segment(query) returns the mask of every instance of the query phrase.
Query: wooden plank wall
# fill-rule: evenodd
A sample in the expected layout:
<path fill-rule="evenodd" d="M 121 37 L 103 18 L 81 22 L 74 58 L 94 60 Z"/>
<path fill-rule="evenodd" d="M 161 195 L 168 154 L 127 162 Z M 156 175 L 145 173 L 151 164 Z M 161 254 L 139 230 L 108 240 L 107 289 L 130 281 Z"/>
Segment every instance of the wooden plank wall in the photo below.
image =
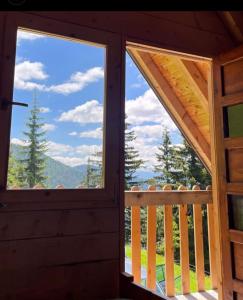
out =
<path fill-rule="evenodd" d="M 179 51 L 207 57 L 211 57 L 222 52 L 234 48 L 234 43 L 230 35 L 223 25 L 216 12 L 204 12 L 200 11 L 196 12 L 161 12 L 118 12 L 114 11 L 110 12 L 97 12 L 93 11 L 91 12 L 32 12 L 39 15 L 52 19 L 59 20 L 106 31 L 123 35 L 125 39 L 136 42 L 164 48 L 170 50 Z"/>
<path fill-rule="evenodd" d="M 109 207 L 105 205 L 77 208 L 73 207 L 61 209 L 52 205 L 49 210 L 40 207 L 35 209 L 33 205 L 29 208 L 28 204 L 15 208 L 11 207 L 0 211 L 0 299 L 36 300 L 103 299 L 117 297 L 119 292 L 119 265 L 123 255 L 123 248 L 119 248 L 123 225 L 119 221 L 123 215 L 123 204 L 118 201 Z M 32 16 L 39 15 L 50 21 L 55 19 L 66 22 L 66 27 L 70 23 L 104 30 L 108 32 L 113 32 L 131 40 L 150 44 L 178 51 L 184 51 L 194 54 L 211 56 L 233 47 L 232 41 L 213 12 L 185 12 L 181 13 L 175 12 L 170 13 L 164 12 L 156 13 L 128 12 L 31 12 Z M 4 13 L 0 13 L 0 42 L 3 32 L 2 22 Z M 196 43 L 194 37 L 199 37 Z"/>
<path fill-rule="evenodd" d="M 60 210 L 48 211 L 28 211 L 0 212 L 0 274 L 1 280 L 0 299 L 37 299 L 82 299 L 87 299 L 92 299 L 98 296 L 102 298 L 109 296 L 113 297 L 117 295 L 118 285 L 117 275 L 119 271 L 118 224 L 118 208 L 97 209 Z"/>

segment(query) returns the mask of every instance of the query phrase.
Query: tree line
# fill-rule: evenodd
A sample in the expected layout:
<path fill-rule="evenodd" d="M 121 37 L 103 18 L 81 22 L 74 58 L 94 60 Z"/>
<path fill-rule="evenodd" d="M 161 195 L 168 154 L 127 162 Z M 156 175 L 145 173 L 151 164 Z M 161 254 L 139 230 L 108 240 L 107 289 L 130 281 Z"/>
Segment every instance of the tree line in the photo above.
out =
<path fill-rule="evenodd" d="M 172 185 L 173 189 L 177 189 L 181 184 L 190 189 L 195 185 L 200 185 L 201 189 L 206 189 L 207 186 L 211 184 L 211 177 L 207 170 L 202 163 L 193 149 L 184 137 L 183 139 L 183 145 L 176 145 L 172 144 L 169 131 L 166 127 L 163 130 L 161 142 L 157 149 L 156 156 L 156 163 L 153 168 L 155 176 L 146 181 L 140 182 L 136 177 L 136 171 L 143 166 L 145 162 L 141 159 L 138 151 L 130 144 L 136 140 L 136 136 L 134 131 L 128 129 L 127 123 L 125 135 L 125 187 L 128 191 L 133 185 L 142 185 L 145 183 L 148 185 L 155 185 L 160 189 L 166 184 Z M 164 212 L 162 206 L 158 206 L 157 209 L 156 235 L 157 239 L 157 253 L 164 254 Z M 179 211 L 178 206 L 173 205 L 173 237 L 175 261 L 180 261 L 179 219 Z M 193 212 L 192 205 L 188 205 L 188 219 L 189 241 L 190 264 L 195 266 Z M 207 214 L 206 205 L 202 206 L 203 222 L 204 247 L 205 263 L 205 270 L 209 271 L 209 254 L 208 245 L 207 222 Z M 147 236 L 147 207 L 141 207 L 141 245 L 146 248 Z M 125 208 L 125 241 L 127 245 L 131 242 L 131 208 Z"/>

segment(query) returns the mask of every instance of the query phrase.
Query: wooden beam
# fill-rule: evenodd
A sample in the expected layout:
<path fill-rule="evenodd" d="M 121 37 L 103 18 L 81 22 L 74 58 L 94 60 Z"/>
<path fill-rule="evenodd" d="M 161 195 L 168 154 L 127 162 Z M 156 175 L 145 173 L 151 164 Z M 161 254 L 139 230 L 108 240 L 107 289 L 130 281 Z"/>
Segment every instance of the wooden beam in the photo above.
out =
<path fill-rule="evenodd" d="M 188 219 L 187 210 L 187 206 L 186 204 L 184 205 L 180 205 L 179 208 L 179 218 L 180 238 L 180 255 L 181 273 L 181 277 L 182 293 L 187 295 L 190 291 L 190 278 L 189 257 L 189 247 L 188 226 Z M 183 186 L 179 186 L 178 190 L 186 190 L 187 188 Z"/>
<path fill-rule="evenodd" d="M 206 58 L 202 56 L 191 55 L 186 53 L 179 52 L 165 49 L 155 47 L 147 45 L 144 45 L 140 43 L 139 44 L 132 42 L 127 41 L 127 49 L 130 50 L 139 50 L 144 52 L 157 54 L 166 55 L 170 55 L 176 57 L 176 58 L 191 61 L 202 62 L 209 62 L 213 59 L 209 58 Z"/>
<path fill-rule="evenodd" d="M 210 270 L 210 274 L 212 290 L 217 288 L 217 279 L 218 281 L 217 275 L 216 256 L 215 236 L 214 216 L 213 207 L 213 203 L 209 203 L 211 204 L 207 204 L 208 224 L 208 234 L 209 252 Z"/>
<path fill-rule="evenodd" d="M 177 59 L 178 62 L 181 66 L 186 74 L 188 79 L 189 79 L 194 92 L 197 96 L 205 110 L 208 112 L 208 84 L 201 73 L 196 64 L 192 61 L 181 59 Z"/>
<path fill-rule="evenodd" d="M 166 296 L 170 297 L 175 295 L 175 291 L 174 272 L 174 256 L 173 235 L 173 218 L 172 205 L 165 205 L 164 208 L 164 238 L 165 260 L 165 282 Z M 172 188 L 168 185 L 163 188 L 165 190 L 169 190 Z"/>
<path fill-rule="evenodd" d="M 218 12 L 218 14 L 224 25 L 230 34 L 233 38 L 234 41 L 238 44 L 242 44 L 243 42 L 243 19 L 242 21 L 243 16 L 242 12 L 224 11 L 220 12 Z"/>
<path fill-rule="evenodd" d="M 129 207 L 130 206 L 137 206 L 160 205 L 164 205 L 168 204 L 172 205 L 195 204 L 205 204 L 212 203 L 212 191 L 137 191 L 139 192 L 131 191 L 125 191 L 125 206 Z"/>
<path fill-rule="evenodd" d="M 131 208 L 131 239 L 132 259 L 132 273 L 134 277 L 134 282 L 140 284 L 141 280 L 141 225 L 140 208 L 139 206 L 135 206 Z M 140 188 L 136 187 L 132 187 L 132 190 L 137 190 Z"/>
<path fill-rule="evenodd" d="M 141 51 L 131 50 L 129 52 L 133 58 L 148 82 L 149 82 L 155 93 L 159 99 L 180 129 L 191 143 L 193 145 L 194 149 L 205 164 L 209 171 L 211 171 L 211 161 L 210 146 L 203 135 L 198 128 L 194 121 L 193 121 L 181 102 L 171 87 L 167 80 L 160 71 L 150 55 L 150 54 Z"/>
<path fill-rule="evenodd" d="M 193 211 L 194 231 L 194 236 L 195 254 L 196 270 L 197 286 L 197 290 L 200 292 L 205 290 L 205 282 L 204 261 L 204 256 L 203 237 L 202 216 L 201 204 L 194 204 L 193 207 Z M 194 185 L 194 189 L 199 189 L 199 187 Z"/>
<path fill-rule="evenodd" d="M 156 206 L 154 205 L 149 205 L 147 208 L 147 288 L 156 291 Z M 151 191 L 156 190 L 156 186 L 150 186 L 149 189 Z"/>

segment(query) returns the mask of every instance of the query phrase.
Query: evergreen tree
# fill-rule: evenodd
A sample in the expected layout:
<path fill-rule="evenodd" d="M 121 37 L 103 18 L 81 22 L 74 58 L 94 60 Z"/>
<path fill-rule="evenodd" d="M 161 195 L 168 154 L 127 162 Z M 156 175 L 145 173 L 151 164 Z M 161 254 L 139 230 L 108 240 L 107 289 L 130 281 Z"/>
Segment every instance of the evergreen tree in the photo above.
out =
<path fill-rule="evenodd" d="M 128 129 L 128 128 L 130 124 L 126 122 L 125 125 L 125 180 L 125 190 L 130 190 L 131 186 L 138 185 L 139 182 L 136 179 L 135 173 L 142 166 L 144 162 L 143 160 L 139 158 L 139 152 L 136 150 L 132 144 L 136 139 L 136 136 L 134 131 Z M 128 243 L 130 242 L 131 232 L 131 209 L 129 208 L 125 208 L 125 242 Z M 141 220 L 142 226 L 142 232 L 144 232 L 146 225 L 146 212 L 145 214 L 144 209 L 143 207 L 141 212 L 142 214 Z"/>
<path fill-rule="evenodd" d="M 30 115 L 26 124 L 28 131 L 25 131 L 24 134 L 27 138 L 26 143 L 28 145 L 23 147 L 23 156 L 26 157 L 20 161 L 23 163 L 26 177 L 27 186 L 30 188 L 34 187 L 36 184 L 40 184 L 45 185 L 46 177 L 44 176 L 45 164 L 45 157 L 44 155 L 47 150 L 47 145 L 46 141 L 44 137 L 46 132 L 42 130 L 43 123 L 41 123 L 41 119 L 39 116 L 40 110 L 37 106 L 36 101 L 36 95 L 33 102 L 33 106 L 30 112 Z"/>
<path fill-rule="evenodd" d="M 211 177 L 207 170 L 202 163 L 194 150 L 184 138 L 183 143 L 183 145 L 178 152 L 178 158 L 180 161 L 180 166 L 182 183 L 189 188 L 192 188 L 194 184 L 200 185 L 201 189 L 205 189 L 207 186 L 211 184 Z"/>
<path fill-rule="evenodd" d="M 154 166 L 154 171 L 160 175 L 155 176 L 155 178 L 161 185 L 161 183 L 166 184 L 176 184 L 180 177 L 179 174 L 177 167 L 178 163 L 177 161 L 178 159 L 178 151 L 174 145 L 172 145 L 168 129 L 164 128 L 162 135 L 162 142 L 160 146 L 158 148 L 158 152 L 156 153 L 156 157 L 158 164 Z"/>
<path fill-rule="evenodd" d="M 103 178 L 102 157 L 102 153 L 101 151 L 97 151 L 92 156 L 88 158 L 86 173 L 85 180 L 84 178 L 83 184 L 85 187 L 90 188 L 95 188 L 103 186 Z"/>
<path fill-rule="evenodd" d="M 128 128 L 130 124 L 126 123 L 125 124 L 125 190 L 129 190 L 133 185 L 138 185 L 138 181 L 136 180 L 136 176 L 135 174 L 138 169 L 142 167 L 144 162 L 143 160 L 139 158 L 139 153 L 132 144 L 136 139 L 136 136 L 134 131 L 128 129 Z"/>
<path fill-rule="evenodd" d="M 10 151 L 8 167 L 8 175 L 7 182 L 8 188 L 12 188 L 15 187 L 19 188 L 24 187 L 26 186 L 26 182 L 24 174 L 24 168 L 22 164 L 14 157 L 11 150 Z"/>

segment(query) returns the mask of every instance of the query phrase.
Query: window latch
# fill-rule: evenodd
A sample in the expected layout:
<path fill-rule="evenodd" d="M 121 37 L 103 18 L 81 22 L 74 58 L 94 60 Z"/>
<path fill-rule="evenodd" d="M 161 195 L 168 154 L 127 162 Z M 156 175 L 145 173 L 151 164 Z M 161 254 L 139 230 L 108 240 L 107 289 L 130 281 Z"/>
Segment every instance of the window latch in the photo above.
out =
<path fill-rule="evenodd" d="M 16 105 L 26 107 L 28 107 L 28 104 L 26 103 L 18 102 L 14 101 L 2 100 L 1 103 L 1 107 L 2 109 L 6 109 L 8 106 L 12 105 Z"/>

